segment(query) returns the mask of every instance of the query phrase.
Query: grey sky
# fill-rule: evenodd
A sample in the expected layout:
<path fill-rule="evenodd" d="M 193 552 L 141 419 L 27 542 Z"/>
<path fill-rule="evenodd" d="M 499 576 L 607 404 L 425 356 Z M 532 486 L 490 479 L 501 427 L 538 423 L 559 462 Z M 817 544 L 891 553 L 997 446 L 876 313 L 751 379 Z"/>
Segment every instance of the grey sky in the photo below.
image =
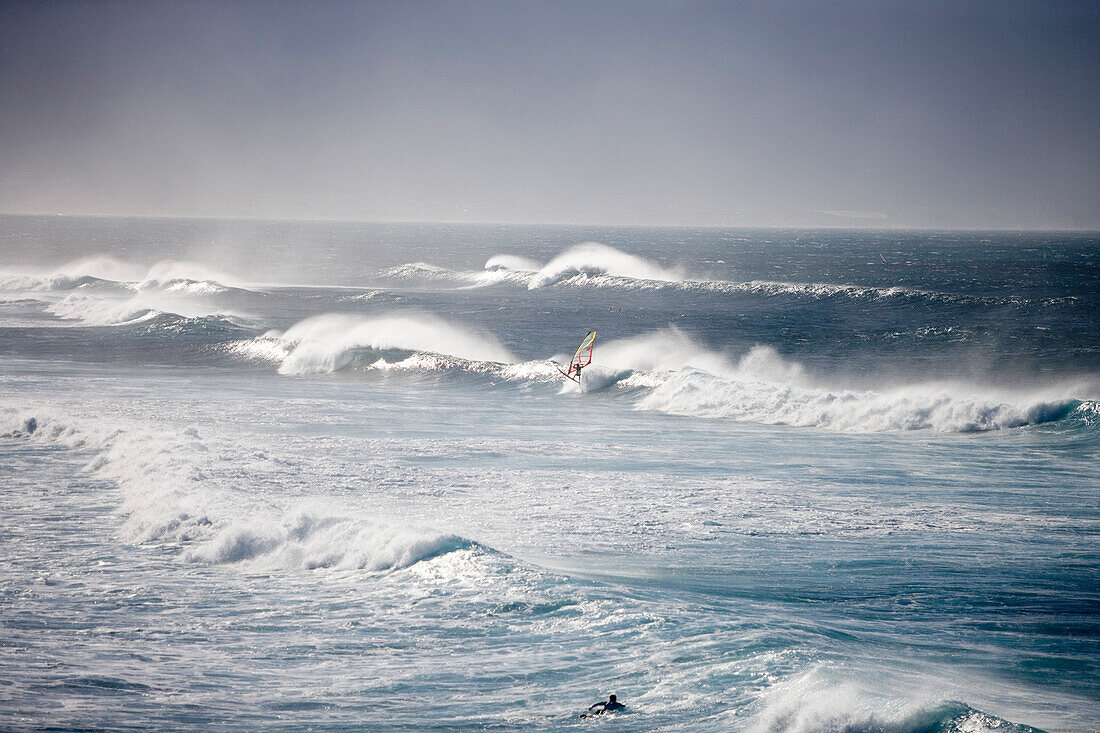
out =
<path fill-rule="evenodd" d="M 291 218 L 674 224 L 1062 228 L 1100 228 L 1100 3 L 1090 2 L 607 2 L 167 3 L 6 3 L 0 6 L 0 211 Z"/>

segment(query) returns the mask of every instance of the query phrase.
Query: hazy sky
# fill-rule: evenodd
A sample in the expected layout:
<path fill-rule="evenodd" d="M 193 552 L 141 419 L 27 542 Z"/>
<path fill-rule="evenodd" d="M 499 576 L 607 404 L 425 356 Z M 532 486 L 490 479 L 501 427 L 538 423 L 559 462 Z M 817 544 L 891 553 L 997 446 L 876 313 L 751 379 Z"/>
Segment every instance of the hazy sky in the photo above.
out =
<path fill-rule="evenodd" d="M 562 1 L 325 3 L 233 2 L 8 2 L 0 3 L 0 211 L 248 217 L 601 223 L 1049 228 L 1100 228 L 1100 3 L 1007 1 L 725 2 Z"/>

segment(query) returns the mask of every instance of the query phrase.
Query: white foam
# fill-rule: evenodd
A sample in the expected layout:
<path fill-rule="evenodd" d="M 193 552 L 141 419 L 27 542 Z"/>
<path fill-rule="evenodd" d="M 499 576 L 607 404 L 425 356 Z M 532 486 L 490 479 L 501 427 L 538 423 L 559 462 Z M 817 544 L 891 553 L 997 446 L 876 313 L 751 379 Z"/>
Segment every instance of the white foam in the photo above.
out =
<path fill-rule="evenodd" d="M 379 571 L 406 567 L 425 559 L 456 549 L 468 547 L 469 543 L 454 535 L 389 525 L 364 518 L 349 518 L 340 514 L 337 507 L 318 508 L 307 506 L 299 506 L 277 517 L 239 519 L 222 528 L 210 539 L 186 551 L 186 560 L 218 564 L 246 562 L 251 566 L 270 570 L 331 568 L 337 570 L 356 570 Z"/>
<path fill-rule="evenodd" d="M 186 318 L 200 318 L 214 316 L 237 319 L 248 319 L 246 315 L 231 312 L 222 307 L 196 299 L 172 293 L 154 292 L 140 292 L 131 297 L 123 299 L 111 296 L 98 296 L 79 293 L 71 293 L 48 307 L 49 311 L 60 318 L 76 320 L 85 325 L 100 326 L 129 324 L 154 318 L 163 313 L 170 313 Z"/>
<path fill-rule="evenodd" d="M 838 676 L 821 666 L 773 686 L 765 694 L 762 707 L 749 729 L 753 733 L 817 733 L 823 731 L 863 730 L 902 731 L 926 728 L 914 724 L 920 719 L 931 717 L 935 723 L 945 714 L 936 701 L 925 699 L 905 699 L 877 694 L 851 681 L 833 678 Z"/>
<path fill-rule="evenodd" d="M 87 451 L 92 455 L 84 470 L 117 484 L 123 494 L 120 510 L 126 517 L 123 534 L 128 541 L 180 545 L 184 561 L 217 564 L 246 563 L 250 568 L 302 570 L 322 569 L 379 571 L 400 568 L 472 544 L 450 533 L 379 521 L 344 507 L 300 499 L 286 506 L 273 504 L 258 492 L 252 493 L 242 476 L 254 477 L 262 485 L 269 470 L 284 475 L 282 462 L 273 469 L 264 455 L 246 450 L 237 440 L 230 444 L 208 443 L 194 429 L 159 431 L 118 422 L 108 426 L 82 419 L 0 407 L 0 435 Z"/>
<path fill-rule="evenodd" d="M 941 294 L 896 286 L 884 288 L 844 284 L 822 283 L 801 283 L 785 281 L 772 281 L 756 280 L 745 282 L 739 282 L 704 280 L 686 280 L 681 285 L 686 289 L 698 289 L 718 292 L 739 293 L 753 293 L 771 296 L 780 295 L 798 295 L 819 298 L 825 298 L 842 295 L 854 298 L 876 299 L 919 296 L 934 297 L 946 297 Z"/>
<path fill-rule="evenodd" d="M 290 354 L 290 349 L 280 338 L 281 332 L 273 332 L 269 332 L 260 337 L 232 342 L 225 347 L 226 351 L 249 360 L 267 362 L 279 364 Z"/>
<path fill-rule="evenodd" d="M 1046 394 L 1012 397 L 981 392 L 961 385 L 926 384 L 906 386 L 880 392 L 872 391 L 841 390 L 746 378 L 725 378 L 690 369 L 675 374 L 639 401 L 637 408 L 662 411 L 669 414 L 861 432 L 928 430 L 944 432 L 971 432 L 1013 428 L 1050 421 L 1064 414 L 1074 402 L 1073 398 Z"/>

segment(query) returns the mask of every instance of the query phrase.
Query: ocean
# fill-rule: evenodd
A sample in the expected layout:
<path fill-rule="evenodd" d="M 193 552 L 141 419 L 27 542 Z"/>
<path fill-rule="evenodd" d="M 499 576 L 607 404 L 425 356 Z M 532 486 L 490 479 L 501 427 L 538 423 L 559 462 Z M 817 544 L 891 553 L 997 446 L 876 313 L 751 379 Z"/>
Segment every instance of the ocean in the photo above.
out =
<path fill-rule="evenodd" d="M 809 732 L 1097 731 L 1100 718 L 1100 235 L 1085 233 L 872 231 L 230 221 L 173 219 L 0 216 L 0 728 L 7 730 L 560 730 Z M 557 371 L 594 329 L 593 360 L 576 386 Z M 581 719 L 586 708 L 614 693 L 627 708 L 620 714 Z"/>

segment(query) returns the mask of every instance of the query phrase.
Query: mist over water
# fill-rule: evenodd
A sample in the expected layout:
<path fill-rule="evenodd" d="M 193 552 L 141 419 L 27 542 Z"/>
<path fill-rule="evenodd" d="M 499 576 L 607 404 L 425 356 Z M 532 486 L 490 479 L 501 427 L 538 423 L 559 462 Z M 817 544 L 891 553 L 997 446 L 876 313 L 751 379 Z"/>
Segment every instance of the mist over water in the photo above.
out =
<path fill-rule="evenodd" d="M 1100 244 L 1094 235 L 406 225 L 0 217 L 0 471 L 4 472 L 0 636 L 0 720 L 14 729 L 151 726 L 171 730 L 285 728 L 566 730 L 595 724 L 632 730 L 869 731 L 1095 730 L 1100 724 L 1100 607 L 1096 462 L 1100 454 Z M 559 373 L 586 332 L 597 331 L 593 362 L 576 385 Z M 582 721 L 577 713 L 612 692 L 629 706 L 618 720 Z"/>

